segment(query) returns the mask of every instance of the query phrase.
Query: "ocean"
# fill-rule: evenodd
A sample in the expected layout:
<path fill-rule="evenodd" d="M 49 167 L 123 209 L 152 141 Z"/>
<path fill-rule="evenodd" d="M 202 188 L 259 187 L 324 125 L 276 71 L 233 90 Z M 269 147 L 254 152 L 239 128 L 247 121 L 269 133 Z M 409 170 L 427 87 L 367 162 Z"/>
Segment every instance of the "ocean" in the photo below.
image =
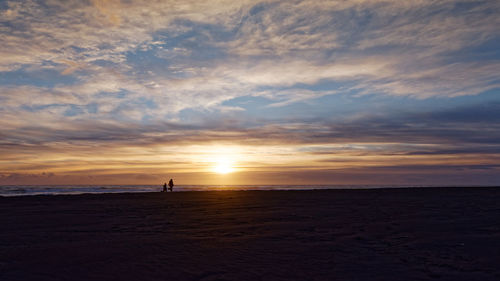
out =
<path fill-rule="evenodd" d="M 56 185 L 24 186 L 18 185 L 14 186 L 11 185 L 7 186 L 0 186 L 0 196 L 15 196 L 38 195 L 65 195 L 90 193 L 97 194 L 101 193 L 158 192 L 162 191 L 162 185 Z M 391 186 L 347 185 L 257 185 L 181 185 L 179 186 L 174 186 L 174 192 L 197 191 L 211 191 L 234 190 L 304 190 L 327 189 L 361 189 L 384 188 L 409 188 L 418 186 Z"/>

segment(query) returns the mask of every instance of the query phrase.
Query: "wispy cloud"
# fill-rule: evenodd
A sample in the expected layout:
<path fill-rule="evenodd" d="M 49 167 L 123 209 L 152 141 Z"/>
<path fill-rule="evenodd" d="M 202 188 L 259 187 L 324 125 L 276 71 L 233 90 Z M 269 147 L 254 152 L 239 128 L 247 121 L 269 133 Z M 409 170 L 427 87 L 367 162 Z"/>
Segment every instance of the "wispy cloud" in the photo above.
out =
<path fill-rule="evenodd" d="M 91 0 L 92 3 L 102 15 L 106 17 L 106 18 L 111 24 L 116 25 L 120 25 L 121 21 L 121 17 L 119 13 L 121 9 L 120 0 Z"/>

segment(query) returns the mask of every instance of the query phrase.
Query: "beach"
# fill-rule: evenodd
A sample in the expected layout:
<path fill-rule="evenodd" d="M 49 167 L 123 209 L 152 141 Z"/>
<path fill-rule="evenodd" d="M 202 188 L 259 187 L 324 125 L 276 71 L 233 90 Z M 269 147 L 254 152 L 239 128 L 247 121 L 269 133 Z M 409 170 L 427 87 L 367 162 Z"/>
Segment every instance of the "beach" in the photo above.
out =
<path fill-rule="evenodd" d="M 500 280 L 500 188 L 409 188 L 401 189 L 278 191 L 218 191 L 196 192 L 95 194 L 43 196 L 0 197 L 0 280 L 285 280 Z"/>

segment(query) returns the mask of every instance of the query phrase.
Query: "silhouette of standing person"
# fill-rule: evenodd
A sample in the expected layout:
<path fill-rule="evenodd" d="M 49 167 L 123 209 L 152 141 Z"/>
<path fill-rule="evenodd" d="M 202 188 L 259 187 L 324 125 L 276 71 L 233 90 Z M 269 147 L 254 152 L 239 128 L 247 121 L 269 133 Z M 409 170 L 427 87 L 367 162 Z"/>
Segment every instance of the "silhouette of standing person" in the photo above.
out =
<path fill-rule="evenodd" d="M 162 192 L 167 192 L 167 185 L 168 184 L 164 183 Z"/>
<path fill-rule="evenodd" d="M 170 179 L 169 184 L 168 182 L 169 189 L 172 193 L 173 190 L 173 185 L 174 187 L 173 179 Z"/>

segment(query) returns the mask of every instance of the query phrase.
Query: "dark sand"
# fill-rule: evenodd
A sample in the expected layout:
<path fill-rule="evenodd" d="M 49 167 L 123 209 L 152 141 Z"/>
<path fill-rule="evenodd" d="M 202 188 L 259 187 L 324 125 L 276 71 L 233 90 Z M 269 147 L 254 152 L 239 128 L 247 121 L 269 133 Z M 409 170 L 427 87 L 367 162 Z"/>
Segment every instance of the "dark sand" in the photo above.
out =
<path fill-rule="evenodd" d="M 32 196 L 0 199 L 0 280 L 290 280 L 500 280 L 500 188 L 430 188 L 426 189 L 291 191 L 243 191 L 84 195 L 62 196 Z"/>

